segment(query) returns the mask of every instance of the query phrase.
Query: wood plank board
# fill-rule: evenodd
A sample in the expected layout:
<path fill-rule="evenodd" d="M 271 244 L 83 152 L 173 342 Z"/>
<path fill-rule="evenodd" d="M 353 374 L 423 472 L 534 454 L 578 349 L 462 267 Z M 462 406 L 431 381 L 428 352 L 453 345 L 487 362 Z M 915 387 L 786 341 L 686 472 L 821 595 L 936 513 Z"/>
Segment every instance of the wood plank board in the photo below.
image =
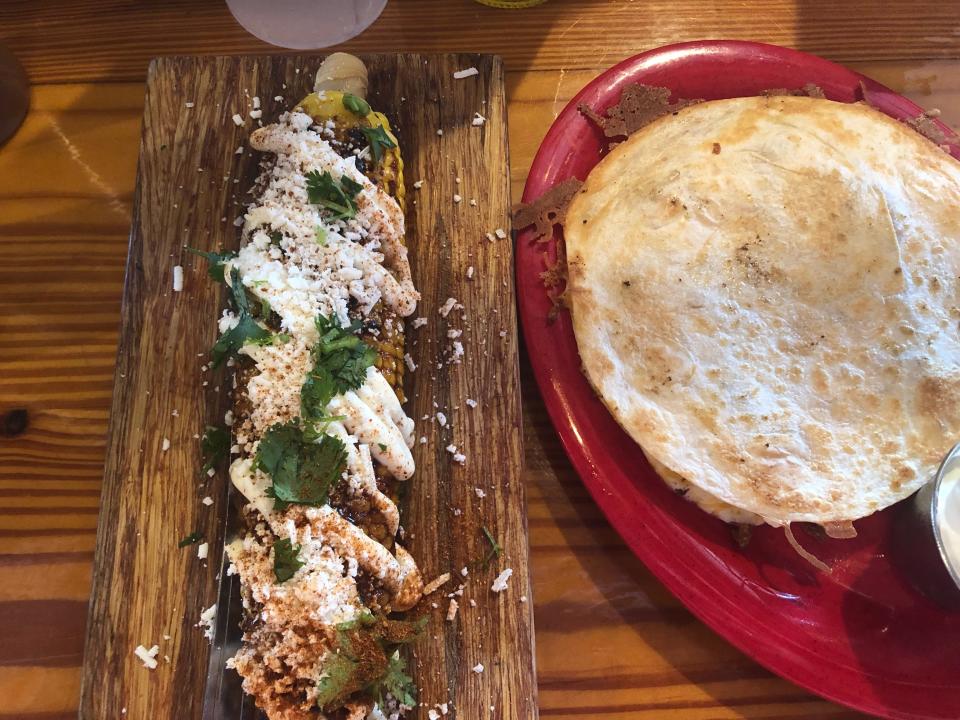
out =
<path fill-rule="evenodd" d="M 229 404 L 226 376 L 203 371 L 224 298 L 221 288 L 206 278 L 205 265 L 184 251 L 184 245 L 207 249 L 237 246 L 239 236 L 233 221 L 242 210 L 260 158 L 235 152 L 255 126 L 248 113 L 252 96 L 261 97 L 266 122 L 307 92 L 322 55 L 218 58 L 179 57 L 153 61 L 148 75 L 138 178 L 123 300 L 122 320 L 81 690 L 80 718 L 126 717 L 189 718 L 200 717 L 210 645 L 196 625 L 202 610 L 215 602 L 228 497 L 225 467 L 212 478 L 200 477 L 199 436 L 207 424 L 218 424 Z M 509 185 L 502 63 L 490 55 L 366 55 L 371 81 L 371 102 L 396 124 L 406 166 L 408 244 L 426 326 L 408 334 L 408 350 L 419 369 L 407 376 L 408 412 L 427 441 L 414 447 L 417 466 L 402 513 L 408 545 L 427 579 L 452 571 L 455 579 L 436 595 L 426 634 L 411 648 L 422 709 L 449 702 L 454 718 L 534 718 L 537 714 L 524 490 L 521 480 L 522 442 L 511 241 L 488 241 L 485 233 L 508 227 Z M 464 361 L 436 369 L 441 350 L 449 347 L 448 328 L 463 329 Z M 209 561 L 198 560 L 195 547 L 177 548 L 178 539 L 198 529 L 209 544 Z M 476 565 L 490 547 L 482 530 L 487 527 L 504 548 L 503 556 L 484 569 Z M 146 670 L 132 651 L 138 645 L 160 645 L 158 669 Z M 462 581 L 465 585 L 456 621 L 446 622 L 447 597 Z M 492 579 L 507 566 L 514 570 L 507 592 L 491 593 Z M 436 310 L 450 296 L 464 306 L 443 319 Z M 184 266 L 185 290 L 171 291 L 175 265 Z M 446 447 L 452 442 L 468 457 L 463 467 L 452 462 Z M 454 70 L 477 66 L 480 75 L 455 81 Z M 431 419 L 438 408 L 450 419 L 446 428 Z M 488 119 L 481 127 L 470 123 L 477 111 Z M 237 128 L 230 118 L 236 112 L 247 120 Z"/>

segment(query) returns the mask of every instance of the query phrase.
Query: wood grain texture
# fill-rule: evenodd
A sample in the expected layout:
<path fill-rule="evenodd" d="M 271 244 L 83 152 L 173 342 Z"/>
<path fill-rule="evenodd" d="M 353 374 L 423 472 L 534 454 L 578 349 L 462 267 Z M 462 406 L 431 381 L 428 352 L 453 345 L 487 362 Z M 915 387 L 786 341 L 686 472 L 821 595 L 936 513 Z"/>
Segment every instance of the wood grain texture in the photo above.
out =
<path fill-rule="evenodd" d="M 82 644 L 97 516 L 89 511 L 99 497 L 113 379 L 123 273 L 129 234 L 148 58 L 166 52 L 274 52 L 236 26 L 221 3 L 52 2 L 0 4 L 0 33 L 24 61 L 36 83 L 30 114 L 17 136 L 0 149 L 0 419 L 11 408 L 28 409 L 28 428 L 17 437 L 0 437 L 0 618 L 0 719 L 61 720 L 76 716 Z M 696 621 L 629 553 L 590 500 L 558 443 L 521 355 L 524 439 L 541 716 L 569 719 L 861 718 L 772 676 Z M 911 2 L 664 2 L 550 0 L 540 9 L 516 13 L 486 9 L 468 0 L 391 0 L 382 19 L 353 44 L 376 50 L 486 49 L 506 56 L 511 185 L 516 199 L 541 138 L 560 109 L 583 84 L 616 60 L 664 42 L 715 35 L 779 42 L 845 62 L 928 107 L 941 107 L 947 120 L 960 121 L 960 11 L 955 3 Z"/>
<path fill-rule="evenodd" d="M 309 90 L 321 57 L 169 58 L 154 62 L 148 79 L 117 364 L 86 645 L 80 717 L 116 717 L 125 707 L 129 717 L 198 718 L 205 685 L 208 644 L 196 626 L 201 611 L 215 602 L 214 576 L 221 553 L 226 502 L 226 469 L 210 479 L 200 476 L 199 436 L 208 424 L 219 424 L 227 405 L 228 376 L 202 369 L 215 336 L 222 290 L 206 279 L 205 265 L 183 251 L 184 244 L 207 250 L 238 245 L 233 219 L 241 212 L 260 158 L 252 153 L 234 154 L 255 124 L 239 128 L 229 119 L 235 112 L 247 117 L 253 95 L 264 99 L 264 118 L 272 118 Z M 419 369 L 407 377 L 411 416 L 418 418 L 417 474 L 408 489 L 405 518 L 410 548 L 427 580 L 449 571 L 457 578 L 438 592 L 426 635 L 412 647 L 421 703 L 450 703 L 463 718 L 498 717 L 523 719 L 536 717 L 531 604 L 520 600 L 530 595 L 522 462 L 518 362 L 510 241 L 488 242 L 486 233 L 508 224 L 509 188 L 502 64 L 497 57 L 472 55 L 420 56 L 367 56 L 372 104 L 388 113 L 397 128 L 409 180 L 408 243 L 426 327 L 409 335 L 408 349 Z M 178 548 L 177 540 L 198 529 L 210 546 L 210 561 L 197 560 L 195 547 Z M 160 644 L 160 668 L 150 673 L 133 654 L 134 646 Z M 505 555 L 487 568 L 474 567 L 490 548 L 481 528 L 488 528 L 503 546 Z M 460 363 L 436 367 L 450 352 L 449 328 L 461 329 L 465 356 Z M 447 596 L 463 581 L 462 609 L 454 622 L 446 622 Z M 494 577 L 508 565 L 515 572 L 508 591 L 498 595 L 488 589 Z M 185 266 L 184 292 L 171 291 L 173 266 Z M 464 306 L 441 318 L 436 309 L 452 296 Z M 453 443 L 468 457 L 465 466 L 456 465 L 446 448 Z M 453 72 L 474 65 L 478 77 L 455 81 Z M 488 119 L 481 128 L 470 123 L 477 111 Z M 439 410 L 449 419 L 445 428 L 432 419 Z M 207 494 L 215 500 L 208 509 L 199 502 Z M 413 191 L 414 179 L 425 181 L 422 190 Z M 474 568 L 467 579 L 459 574 L 462 567 Z M 471 265 L 481 270 L 468 278 Z"/>
<path fill-rule="evenodd" d="M 957 37 L 954 31 L 960 21 L 960 4 L 941 0 L 869 1 L 797 0 L 643 0 L 553 0 L 521 12 L 493 8 L 468 0 L 391 0 L 378 20 L 363 34 L 339 48 L 355 52 L 446 52 L 467 50 L 502 54 L 508 69 L 582 69 L 603 67 L 633 53 L 668 43 L 703 38 L 731 38 L 784 44 L 842 61 L 956 58 Z M 147 3 L 124 0 L 79 0 L 38 3 L 27 0 L 8 0 L 0 6 L 0 34 L 22 58 L 33 82 L 47 82 L 142 79 L 150 58 L 157 54 L 232 53 L 274 53 L 276 49 L 246 33 L 233 19 L 224 3 L 181 0 Z M 85 23 L 84 32 L 78 32 L 77 21 Z"/>

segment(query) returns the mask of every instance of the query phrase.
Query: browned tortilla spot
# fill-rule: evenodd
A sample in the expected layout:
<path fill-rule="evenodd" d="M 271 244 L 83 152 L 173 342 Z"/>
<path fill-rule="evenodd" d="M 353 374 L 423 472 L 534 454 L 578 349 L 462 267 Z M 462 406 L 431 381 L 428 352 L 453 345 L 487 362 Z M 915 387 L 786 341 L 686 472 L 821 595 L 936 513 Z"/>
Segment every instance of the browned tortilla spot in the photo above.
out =
<path fill-rule="evenodd" d="M 731 527 L 733 538 L 737 546 L 742 549 L 746 548 L 752 538 L 753 530 L 753 526 L 748 524 L 734 523 Z"/>
<path fill-rule="evenodd" d="M 548 314 L 548 321 L 552 322 L 556 317 L 560 309 L 564 306 L 567 286 L 567 267 L 565 243 L 561 237 L 556 243 L 554 263 L 552 263 L 546 258 L 545 263 L 546 268 L 540 275 L 552 304 L 551 308 Z"/>
<path fill-rule="evenodd" d="M 857 532 L 851 520 L 843 522 L 824 523 L 823 528 L 827 536 L 834 539 L 849 539 L 857 537 Z"/>
<path fill-rule="evenodd" d="M 819 99 L 826 99 L 826 95 L 820 87 L 812 83 L 807 83 L 801 88 L 796 89 L 778 88 L 774 88 L 762 91 L 760 95 L 769 97 L 784 96 L 806 96 Z"/>
<path fill-rule="evenodd" d="M 947 136 L 932 118 L 939 116 L 939 111 L 933 110 L 927 110 L 916 118 L 908 119 L 904 122 L 917 132 L 938 146 L 942 146 L 946 144 L 948 140 Z M 955 140 L 957 135 L 954 135 L 950 140 Z"/>
<path fill-rule="evenodd" d="M 628 136 L 662 116 L 676 112 L 686 106 L 702 102 L 702 100 L 679 99 L 674 103 L 668 102 L 671 92 L 668 88 L 651 86 L 635 83 L 624 88 L 619 102 L 606 110 L 605 115 L 601 115 L 585 104 L 578 105 L 578 110 L 602 129 L 606 137 L 623 137 Z"/>
<path fill-rule="evenodd" d="M 514 228 L 521 229 L 533 225 L 535 234 L 534 241 L 545 242 L 552 237 L 554 224 L 563 224 L 569 204 L 584 183 L 574 176 L 563 181 L 546 192 L 530 204 L 520 203 L 515 205 L 512 211 Z"/>

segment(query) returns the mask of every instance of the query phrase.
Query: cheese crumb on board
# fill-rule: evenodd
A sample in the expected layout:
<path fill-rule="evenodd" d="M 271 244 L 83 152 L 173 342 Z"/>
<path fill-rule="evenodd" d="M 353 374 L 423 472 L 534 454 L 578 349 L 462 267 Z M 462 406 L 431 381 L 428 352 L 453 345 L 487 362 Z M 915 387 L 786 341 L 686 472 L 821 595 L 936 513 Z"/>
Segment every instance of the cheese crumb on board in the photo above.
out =
<path fill-rule="evenodd" d="M 240 114 L 236 113 L 231 117 L 234 123 L 237 127 L 244 125 L 244 120 Z"/>
<path fill-rule="evenodd" d="M 507 589 L 509 579 L 514 571 L 510 568 L 507 568 L 495 579 L 491 587 L 491 591 L 499 593 Z"/>
<path fill-rule="evenodd" d="M 486 493 L 481 488 L 475 487 L 474 490 L 477 497 L 482 499 L 482 498 L 486 497 Z"/>
<path fill-rule="evenodd" d="M 211 506 L 214 502 L 211 496 L 205 496 L 202 500 L 202 504 L 206 506 Z"/>
<path fill-rule="evenodd" d="M 209 546 L 208 543 L 204 542 L 199 545 L 198 544 L 197 553 L 198 558 L 202 560 L 207 558 Z"/>
<path fill-rule="evenodd" d="M 165 452 L 166 451 L 168 451 L 171 446 L 171 442 L 168 438 L 164 437 L 162 440 L 161 450 Z"/>
<path fill-rule="evenodd" d="M 463 79 L 469 77 L 478 75 L 480 73 L 476 67 L 470 67 L 465 69 L 456 71 L 452 74 L 454 79 Z"/>
<path fill-rule="evenodd" d="M 452 622 L 456 617 L 458 610 L 458 604 L 456 600 L 450 599 L 446 617 L 447 621 Z"/>
<path fill-rule="evenodd" d="M 481 126 L 485 124 L 486 118 L 479 113 L 475 113 L 474 117 L 472 120 L 472 126 Z"/>
<path fill-rule="evenodd" d="M 494 232 L 495 236 L 499 239 L 505 239 L 507 236 L 506 232 L 501 228 L 497 228 Z"/>
<path fill-rule="evenodd" d="M 141 644 L 135 648 L 134 653 L 142 662 L 145 667 L 151 670 L 155 669 L 158 665 L 156 658 L 159 652 L 159 645 L 153 645 L 149 650 Z"/>
<path fill-rule="evenodd" d="M 423 589 L 423 595 L 425 596 L 430 595 L 451 579 L 451 574 L 448 572 L 442 574 L 426 585 Z"/>
<path fill-rule="evenodd" d="M 173 292 L 181 292 L 183 289 L 183 270 L 182 266 L 178 265 L 173 267 Z"/>
<path fill-rule="evenodd" d="M 476 400 L 469 398 L 464 402 L 471 408 L 476 408 L 478 404 Z"/>
<path fill-rule="evenodd" d="M 452 297 L 448 297 L 444 302 L 442 306 L 438 309 L 438 313 L 443 317 L 447 317 L 449 313 L 458 303 L 456 299 Z"/>
<path fill-rule="evenodd" d="M 484 668 L 483 664 L 479 663 L 473 667 L 472 670 L 475 673 L 480 674 L 484 672 Z"/>
<path fill-rule="evenodd" d="M 215 626 L 215 620 L 217 612 L 217 607 L 215 603 L 202 612 L 197 626 L 204 628 L 204 636 L 212 640 L 213 638 Z"/>

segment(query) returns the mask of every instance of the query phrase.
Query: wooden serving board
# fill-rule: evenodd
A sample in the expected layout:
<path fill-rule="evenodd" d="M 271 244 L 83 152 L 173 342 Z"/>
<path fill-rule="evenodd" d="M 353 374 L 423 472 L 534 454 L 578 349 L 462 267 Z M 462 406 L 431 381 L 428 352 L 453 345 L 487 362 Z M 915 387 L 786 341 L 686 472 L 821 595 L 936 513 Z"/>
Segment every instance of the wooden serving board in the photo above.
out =
<path fill-rule="evenodd" d="M 235 219 L 242 211 L 260 159 L 247 152 L 234 154 L 257 124 L 248 115 L 254 95 L 263 102 L 263 122 L 268 122 L 308 92 L 322 56 L 269 57 L 177 57 L 154 60 L 149 71 L 137 183 L 81 691 L 80 718 L 200 718 L 204 705 L 211 645 L 196 625 L 203 610 L 216 602 L 229 490 L 225 466 L 213 478 L 202 477 L 199 438 L 207 424 L 220 424 L 229 404 L 227 375 L 201 371 L 216 336 L 216 321 L 225 300 L 222 288 L 207 279 L 205 263 L 184 251 L 184 245 L 206 249 L 238 246 Z M 407 348 L 419 369 L 407 376 L 408 411 L 427 442 L 414 448 L 418 471 L 409 483 L 402 515 L 407 543 L 428 581 L 447 571 L 454 577 L 426 603 L 430 624 L 410 650 L 421 705 L 410 717 L 426 717 L 428 708 L 448 702 L 449 718 L 536 718 L 532 615 L 522 463 L 517 341 L 510 239 L 488 241 L 486 233 L 509 228 L 508 163 L 502 61 L 486 55 L 365 56 L 371 80 L 371 105 L 384 111 L 396 126 L 406 167 L 408 245 L 426 327 L 408 331 Z M 436 369 L 441 349 L 449 348 L 448 328 L 462 328 L 463 362 Z M 180 549 L 177 541 L 197 530 L 209 544 L 208 560 L 198 560 L 196 545 Z M 139 645 L 159 645 L 158 668 L 149 671 L 133 653 Z M 483 567 L 479 562 L 490 548 L 483 527 L 503 546 L 503 555 Z M 456 620 L 447 622 L 448 595 L 465 583 Z M 507 591 L 496 595 L 489 586 L 507 566 L 514 570 Z M 441 318 L 437 309 L 451 296 L 465 307 Z M 184 267 L 184 291 L 171 291 L 175 265 Z M 453 463 L 446 446 L 454 443 L 468 458 L 463 466 Z M 478 75 L 456 81 L 452 73 L 473 66 Z M 450 421 L 444 429 L 432 418 L 439 409 Z M 487 118 L 482 126 L 471 125 L 476 112 Z M 230 120 L 234 112 L 246 119 L 242 128 Z M 214 661 L 227 654 L 215 646 Z"/>

